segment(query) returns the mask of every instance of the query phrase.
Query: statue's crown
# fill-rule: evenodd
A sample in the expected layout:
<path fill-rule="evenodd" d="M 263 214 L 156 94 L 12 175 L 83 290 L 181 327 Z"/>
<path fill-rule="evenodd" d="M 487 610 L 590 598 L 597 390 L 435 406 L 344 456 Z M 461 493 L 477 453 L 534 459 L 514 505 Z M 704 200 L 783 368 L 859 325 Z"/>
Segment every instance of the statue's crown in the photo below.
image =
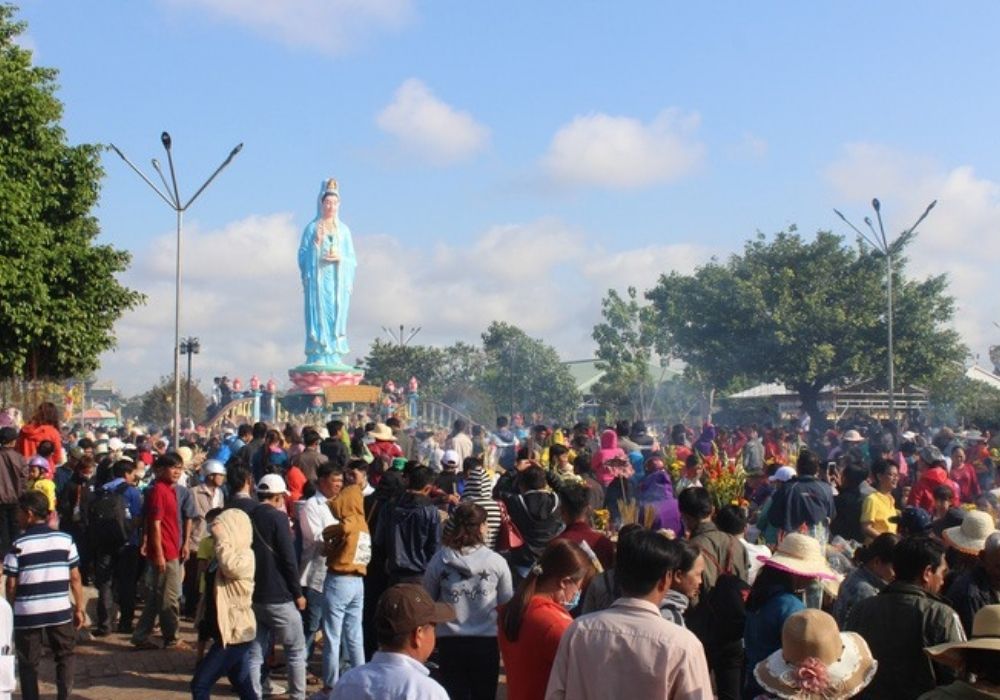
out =
<path fill-rule="evenodd" d="M 324 194 L 337 194 L 339 197 L 339 192 L 338 183 L 336 179 L 331 178 L 326 181 L 324 189 Z"/>

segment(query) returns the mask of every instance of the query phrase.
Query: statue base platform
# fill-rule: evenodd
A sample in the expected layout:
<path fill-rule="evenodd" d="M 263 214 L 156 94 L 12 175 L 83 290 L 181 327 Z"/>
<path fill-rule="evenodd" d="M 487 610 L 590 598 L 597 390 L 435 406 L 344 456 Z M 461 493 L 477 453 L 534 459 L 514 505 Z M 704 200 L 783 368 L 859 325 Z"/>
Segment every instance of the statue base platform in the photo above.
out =
<path fill-rule="evenodd" d="M 289 377 L 294 386 L 293 393 L 306 394 L 323 394 L 325 387 L 354 386 L 360 384 L 364 376 L 363 370 L 347 365 L 334 366 L 312 365 L 307 364 L 296 367 L 289 370 Z"/>

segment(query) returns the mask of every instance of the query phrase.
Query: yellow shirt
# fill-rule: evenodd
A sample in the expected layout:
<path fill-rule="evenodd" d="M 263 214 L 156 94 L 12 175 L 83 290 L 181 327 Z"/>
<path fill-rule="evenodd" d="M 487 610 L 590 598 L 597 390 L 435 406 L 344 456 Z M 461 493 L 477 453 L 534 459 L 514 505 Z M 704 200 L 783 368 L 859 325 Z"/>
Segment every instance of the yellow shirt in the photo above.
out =
<path fill-rule="evenodd" d="M 210 561 L 214 556 L 214 537 L 210 535 L 206 535 L 200 542 L 197 550 L 196 557 L 199 561 Z M 199 574 L 199 592 L 204 595 L 206 584 L 204 574 Z"/>
<path fill-rule="evenodd" d="M 897 527 L 896 523 L 889 522 L 889 518 L 897 515 L 894 499 L 891 494 L 883 494 L 879 492 L 875 492 L 866 497 L 863 503 L 860 521 L 862 523 L 870 522 L 875 530 L 881 534 L 887 532 L 896 533 Z"/>
<path fill-rule="evenodd" d="M 54 512 L 56 508 L 55 486 L 52 480 L 45 478 L 39 478 L 32 483 L 30 487 L 33 490 L 38 491 L 46 495 L 49 504 L 48 508 L 50 513 Z"/>

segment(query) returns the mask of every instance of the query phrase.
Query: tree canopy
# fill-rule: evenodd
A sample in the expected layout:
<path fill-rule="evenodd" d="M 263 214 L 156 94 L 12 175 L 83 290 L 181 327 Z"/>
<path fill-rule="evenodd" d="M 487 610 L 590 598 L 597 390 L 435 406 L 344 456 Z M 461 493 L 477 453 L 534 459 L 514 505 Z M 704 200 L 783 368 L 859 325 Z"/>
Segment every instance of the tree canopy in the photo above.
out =
<path fill-rule="evenodd" d="M 596 343 L 597 368 L 605 372 L 593 388 L 594 399 L 604 408 L 619 414 L 627 411 L 633 419 L 648 419 L 656 393 L 656 383 L 650 368 L 656 335 L 652 306 L 639 303 L 636 287 L 628 287 L 625 298 L 612 288 L 602 302 L 603 321 L 595 326 L 592 336 Z"/>
<path fill-rule="evenodd" d="M 113 325 L 123 312 L 144 301 L 142 295 L 121 285 L 115 276 L 128 267 L 130 254 L 97 242 L 99 227 L 91 212 L 97 201 L 102 170 L 99 163 L 100 146 L 91 144 L 69 145 L 60 123 L 63 107 L 55 95 L 55 70 L 31 65 L 31 53 L 14 43 L 25 24 L 14 20 L 14 7 L 0 4 L 0 144 L 0 260 L 0 328 L 0 378 L 61 378 L 89 374 L 99 367 L 99 354 L 115 345 Z"/>
<path fill-rule="evenodd" d="M 887 371 L 885 257 L 865 245 L 850 246 L 834 233 L 822 231 L 807 241 L 793 227 L 770 238 L 760 234 L 725 263 L 714 260 L 687 276 L 676 272 L 663 276 L 646 295 L 654 307 L 658 351 L 671 353 L 687 362 L 717 387 L 724 390 L 738 376 L 760 382 L 781 382 L 798 393 L 806 410 L 820 423 L 818 397 L 823 388 L 872 379 L 885 386 Z M 916 281 L 904 277 L 906 239 L 898 241 L 893 260 L 895 370 L 897 384 L 928 382 L 967 353 L 956 332 L 947 326 L 954 312 L 954 301 L 947 293 L 944 275 Z"/>
<path fill-rule="evenodd" d="M 412 375 L 419 380 L 421 397 L 442 401 L 485 423 L 492 421 L 496 414 L 509 412 L 536 413 L 559 419 L 571 418 L 580 401 L 572 377 L 552 347 L 529 337 L 518 327 L 494 321 L 483 334 L 483 347 L 461 342 L 442 348 L 411 344 L 403 346 L 377 339 L 370 346 L 368 355 L 358 363 L 366 370 L 366 381 L 380 386 L 391 380 L 404 386 Z"/>
<path fill-rule="evenodd" d="M 141 396 L 138 417 L 144 423 L 164 426 L 169 424 L 173 419 L 174 384 L 172 375 L 161 377 L 160 381 Z M 181 409 L 182 416 L 187 417 L 187 406 L 191 406 L 191 416 L 196 423 L 204 420 L 208 403 L 207 399 L 200 389 L 196 381 L 192 382 L 190 388 L 190 398 L 188 397 L 187 380 L 186 376 L 182 376 Z"/>
<path fill-rule="evenodd" d="M 538 413 L 549 419 L 564 420 L 572 418 L 580 402 L 580 397 L 570 371 L 561 361 L 555 349 L 540 340 L 531 338 L 521 329 L 510 324 L 493 321 L 482 336 L 487 361 L 483 371 L 482 386 L 485 392 L 492 397 L 500 413 L 518 412 L 527 414 Z"/>

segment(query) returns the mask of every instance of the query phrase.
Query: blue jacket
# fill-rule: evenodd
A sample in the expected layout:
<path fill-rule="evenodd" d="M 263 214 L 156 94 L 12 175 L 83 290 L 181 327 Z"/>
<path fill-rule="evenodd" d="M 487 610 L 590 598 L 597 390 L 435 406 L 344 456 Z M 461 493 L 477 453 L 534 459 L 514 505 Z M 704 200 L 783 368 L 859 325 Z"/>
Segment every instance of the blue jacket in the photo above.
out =
<path fill-rule="evenodd" d="M 768 514 L 769 523 L 785 532 L 798 532 L 803 525 L 809 528 L 819 524 L 828 525 L 836 513 L 831 485 L 813 476 L 799 476 L 781 485 L 773 496 L 773 501 Z"/>

